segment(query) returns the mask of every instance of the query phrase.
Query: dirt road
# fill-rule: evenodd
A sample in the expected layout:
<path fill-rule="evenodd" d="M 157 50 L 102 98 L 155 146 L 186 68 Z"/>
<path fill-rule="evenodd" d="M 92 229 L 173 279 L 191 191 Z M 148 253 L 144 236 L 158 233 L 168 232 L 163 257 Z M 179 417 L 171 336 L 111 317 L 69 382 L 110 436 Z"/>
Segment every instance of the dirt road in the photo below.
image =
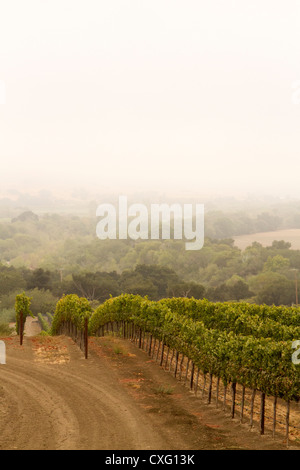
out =
<path fill-rule="evenodd" d="M 273 442 L 269 437 L 261 438 L 257 432 L 252 432 L 238 422 L 233 422 L 220 411 L 205 405 L 169 374 L 164 371 L 145 354 L 127 341 L 113 338 L 91 338 L 90 343 L 90 357 L 87 362 L 78 347 L 68 338 L 62 337 L 50 338 L 39 337 L 25 338 L 24 347 L 19 347 L 17 337 L 5 339 L 7 350 L 7 365 L 0 367 L 0 450 L 15 449 L 51 450 L 76 449 L 133 450 L 240 449 L 285 449 L 283 438 Z"/>

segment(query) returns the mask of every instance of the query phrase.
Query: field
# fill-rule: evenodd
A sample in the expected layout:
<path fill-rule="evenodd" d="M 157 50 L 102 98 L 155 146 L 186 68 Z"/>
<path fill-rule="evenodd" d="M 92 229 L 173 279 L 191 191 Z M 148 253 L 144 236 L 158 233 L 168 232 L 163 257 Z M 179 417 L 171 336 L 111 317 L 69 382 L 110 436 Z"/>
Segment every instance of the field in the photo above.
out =
<path fill-rule="evenodd" d="M 90 338 L 90 357 L 86 362 L 83 354 L 71 339 L 63 336 L 54 337 L 26 336 L 23 348 L 19 346 L 17 337 L 6 339 L 7 349 L 7 366 L 0 366 L 0 416 L 1 450 L 12 449 L 102 449 L 106 450 L 151 449 L 168 450 L 219 449 L 285 449 L 284 438 L 280 435 L 274 440 L 268 435 L 260 437 L 257 427 L 250 432 L 248 424 L 241 424 L 239 418 L 233 420 L 219 408 L 207 405 L 200 395 L 196 396 L 170 374 L 148 357 L 146 353 L 135 346 L 129 341 L 114 337 Z"/>
<path fill-rule="evenodd" d="M 4 338 L 7 348 L 7 363 L 0 368 L 0 415 L 1 449 L 70 449 L 135 450 L 262 449 L 300 448 L 299 389 L 299 369 L 291 362 L 292 340 L 300 335 L 299 314 L 298 308 L 270 307 L 241 303 L 212 303 L 205 300 L 174 298 L 153 302 L 139 296 L 125 295 L 110 299 L 96 309 L 92 309 L 87 299 L 68 294 L 58 302 L 51 326 L 51 336 L 40 334 L 45 319 L 27 317 L 25 328 L 25 341 L 21 347 L 17 334 Z M 28 298 L 21 294 L 16 301 L 17 311 L 22 306 L 22 315 L 17 313 L 17 324 L 21 325 Z"/>
<path fill-rule="evenodd" d="M 235 242 L 235 245 L 242 250 L 249 246 L 254 242 L 258 242 L 265 246 L 271 246 L 274 240 L 283 240 L 292 244 L 292 249 L 296 250 L 300 250 L 300 229 L 288 229 L 284 230 L 281 230 L 269 232 L 264 232 L 247 235 L 237 236 L 233 237 Z"/>

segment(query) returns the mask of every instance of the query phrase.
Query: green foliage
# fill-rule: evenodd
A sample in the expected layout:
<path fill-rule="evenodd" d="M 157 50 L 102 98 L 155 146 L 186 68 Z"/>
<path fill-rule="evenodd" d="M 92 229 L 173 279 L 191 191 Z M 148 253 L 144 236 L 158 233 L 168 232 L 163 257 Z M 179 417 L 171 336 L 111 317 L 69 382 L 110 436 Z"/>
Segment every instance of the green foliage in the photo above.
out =
<path fill-rule="evenodd" d="M 284 272 L 286 270 L 290 267 L 290 260 L 280 255 L 278 255 L 271 257 L 270 255 L 264 265 L 264 271 L 280 272 Z"/>
<path fill-rule="evenodd" d="M 23 293 L 16 296 L 15 306 L 16 316 L 16 330 L 18 334 L 19 332 L 20 317 L 21 311 L 23 315 L 23 332 L 24 330 L 25 323 L 27 316 L 33 316 L 33 315 L 30 309 L 31 301 L 32 299 L 26 296 L 25 293 Z"/>
<path fill-rule="evenodd" d="M 163 341 L 168 346 L 186 355 L 205 373 L 211 373 L 221 378 L 225 384 L 234 382 L 286 399 L 300 399 L 300 371 L 292 362 L 292 340 L 300 337 L 300 320 L 299 309 L 289 309 L 245 304 L 213 304 L 207 301 L 197 301 L 193 299 L 165 299 L 159 302 L 151 302 L 146 298 L 130 295 L 124 295 L 119 297 L 110 299 L 98 308 L 90 319 L 90 334 L 96 334 L 99 328 L 109 321 L 129 321 Z"/>
<path fill-rule="evenodd" d="M 292 341 L 300 337 L 300 309 L 295 309 L 280 307 L 271 307 L 264 305 L 260 306 L 254 304 L 226 302 L 228 303 L 212 303 L 205 300 L 201 300 L 177 298 L 171 299 L 164 299 L 159 302 L 167 306 L 170 310 L 195 321 L 201 321 L 206 328 L 213 329 L 246 336 L 252 336 L 256 338 L 270 338 L 279 341 Z"/>
<path fill-rule="evenodd" d="M 6 308 L 0 310 L 0 322 L 9 323 L 15 322 L 15 310 L 11 308 L 10 309 Z"/>
<path fill-rule="evenodd" d="M 292 305 L 295 301 L 295 280 L 291 268 L 300 269 L 300 250 L 291 250 L 291 244 L 281 240 L 274 241 L 271 246 L 264 247 L 256 241 L 243 252 L 235 246 L 232 236 L 244 233 L 253 233 L 262 230 L 273 230 L 279 227 L 300 227 L 300 219 L 298 205 L 280 210 L 277 206 L 276 210 L 253 206 L 251 214 L 232 210 L 228 213 L 221 211 L 209 210 L 206 215 L 206 237 L 203 249 L 193 252 L 187 252 L 181 240 L 106 240 L 100 241 L 95 238 L 95 219 L 63 215 L 42 215 L 38 217 L 28 211 L 20 216 L 16 208 L 13 224 L 9 220 L 0 222 L 0 292 L 1 308 L 13 308 L 14 300 L 7 305 L 8 300 L 11 295 L 24 290 L 28 295 L 33 297 L 32 308 L 35 313 L 52 311 L 53 307 L 41 306 L 30 292 L 37 289 L 41 292 L 51 292 L 56 301 L 64 294 L 74 294 L 85 297 L 90 301 L 103 302 L 111 295 L 117 296 L 123 293 L 146 295 L 153 301 L 170 296 L 205 297 L 212 301 L 249 300 L 259 303 Z M 236 276 L 235 285 L 230 281 Z"/>
<path fill-rule="evenodd" d="M 98 272 L 94 273 L 72 274 L 73 282 L 73 290 L 77 295 L 81 295 L 85 297 L 91 301 L 97 300 L 102 302 L 106 300 L 108 296 L 108 291 L 111 295 L 116 296 L 121 293 L 121 289 L 118 281 L 119 277 L 116 272 L 108 273 L 104 273 Z"/>
<path fill-rule="evenodd" d="M 0 287 L 0 296 L 9 294 L 11 292 L 24 288 L 26 284 L 23 278 L 21 270 L 18 270 L 13 267 L 0 266 L 0 280 L 1 278 Z"/>
<path fill-rule="evenodd" d="M 37 316 L 39 312 L 40 313 L 45 314 L 50 311 L 50 312 L 54 313 L 56 306 L 58 298 L 52 294 L 49 290 L 41 290 L 36 288 L 32 290 L 26 291 L 26 294 L 32 298 L 31 306 L 31 310 L 33 314 Z"/>
<path fill-rule="evenodd" d="M 274 304 L 278 306 L 281 305 L 289 305 L 295 301 L 295 282 L 286 278 L 285 276 L 277 272 L 265 272 L 258 275 L 251 280 L 251 288 L 257 292 L 256 298 L 258 303 L 264 303 L 270 305 Z"/>
<path fill-rule="evenodd" d="M 51 287 L 52 282 L 51 278 L 51 274 L 50 271 L 46 271 L 40 268 L 35 270 L 34 270 L 30 277 L 28 279 L 27 284 L 27 288 L 30 289 L 34 289 L 36 288 L 40 290 L 49 290 Z"/>
<path fill-rule="evenodd" d="M 41 313 L 45 314 L 49 311 L 54 313 L 57 301 L 58 301 L 59 297 L 55 296 L 51 291 L 46 291 L 36 288 L 31 290 L 26 290 L 25 293 L 27 296 L 32 298 L 31 306 L 31 310 L 34 315 Z M 21 291 L 15 291 L 1 297 L 0 306 L 2 310 L 9 310 L 14 309 L 16 296 Z M 0 318 L 1 316 L 1 310 L 0 311 Z"/>
<path fill-rule="evenodd" d="M 0 337 L 10 336 L 12 334 L 13 330 L 13 328 L 10 328 L 9 324 L 1 321 L 0 324 Z"/>
<path fill-rule="evenodd" d="M 83 298 L 80 298 L 76 295 L 67 295 L 62 298 L 57 304 L 54 317 L 52 323 L 51 334 L 55 335 L 58 334 L 60 326 L 64 322 L 70 321 L 76 326 L 78 330 L 83 330 L 84 328 L 85 319 L 90 317 L 92 312 L 91 306 L 87 299 Z"/>
<path fill-rule="evenodd" d="M 47 331 L 43 330 L 42 330 L 40 334 L 40 336 L 49 336 L 50 334 L 50 330 Z"/>
<path fill-rule="evenodd" d="M 174 388 L 170 386 L 165 386 L 161 385 L 154 389 L 154 393 L 158 395 L 164 396 L 167 395 L 172 395 L 174 392 Z"/>
<path fill-rule="evenodd" d="M 38 314 L 38 319 L 41 326 L 42 330 L 43 331 L 47 333 L 50 331 L 50 327 L 47 321 L 46 321 L 41 313 Z"/>
<path fill-rule="evenodd" d="M 50 322 L 51 325 L 53 321 L 53 315 L 51 313 L 47 312 L 46 314 L 49 322 Z"/>

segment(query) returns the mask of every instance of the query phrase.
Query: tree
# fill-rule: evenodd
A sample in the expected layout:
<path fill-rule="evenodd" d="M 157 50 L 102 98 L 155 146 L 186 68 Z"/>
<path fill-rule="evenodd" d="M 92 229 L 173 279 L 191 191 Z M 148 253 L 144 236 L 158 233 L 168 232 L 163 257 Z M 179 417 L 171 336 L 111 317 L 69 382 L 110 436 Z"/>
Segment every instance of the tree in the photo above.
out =
<path fill-rule="evenodd" d="M 252 290 L 256 293 L 256 303 L 265 303 L 269 305 L 291 305 L 295 300 L 295 286 L 294 282 L 288 279 L 283 275 L 279 273 L 270 271 L 260 274 L 251 280 L 251 286 Z"/>
<path fill-rule="evenodd" d="M 243 299 L 247 299 L 253 296 L 253 294 L 250 290 L 248 285 L 245 281 L 241 280 L 239 280 L 229 287 L 229 294 L 231 298 L 231 300 L 235 300 L 239 301 Z"/>
<path fill-rule="evenodd" d="M 135 273 L 141 276 L 144 280 L 149 282 L 153 284 L 157 290 L 157 294 L 158 298 L 166 297 L 168 286 L 173 283 L 179 281 L 178 275 L 171 269 L 167 267 L 155 265 L 138 265 L 135 269 Z"/>
<path fill-rule="evenodd" d="M 280 240 L 280 241 L 275 240 L 272 244 L 272 248 L 276 249 L 277 250 L 289 250 L 291 247 L 292 246 L 290 242 L 285 242 L 284 240 Z"/>
<path fill-rule="evenodd" d="M 26 295 L 28 295 L 31 299 L 31 310 L 36 317 L 39 313 L 43 314 L 50 313 L 54 313 L 58 298 L 53 295 L 49 290 L 40 290 L 36 288 L 30 291 L 26 291 Z"/>
<path fill-rule="evenodd" d="M 218 286 L 214 288 L 212 287 L 207 289 L 206 296 L 208 300 L 216 302 L 222 302 L 230 300 L 230 288 L 224 283 L 223 283 Z"/>
<path fill-rule="evenodd" d="M 185 282 L 181 282 L 181 283 L 170 285 L 168 289 L 167 290 L 167 297 L 182 297 L 199 299 L 203 299 L 205 295 L 205 287 L 199 284 L 198 284 L 191 282 L 192 283 Z"/>
<path fill-rule="evenodd" d="M 26 211 L 17 217 L 12 219 L 12 223 L 23 222 L 21 223 L 28 222 L 37 222 L 39 221 L 39 217 L 31 211 Z"/>
<path fill-rule="evenodd" d="M 52 286 L 51 276 L 51 272 L 49 271 L 44 271 L 44 270 L 40 268 L 35 270 L 34 270 L 32 274 L 29 278 L 27 282 L 27 289 L 32 289 L 37 288 L 41 290 L 43 289 L 46 290 L 50 290 Z"/>
<path fill-rule="evenodd" d="M 18 270 L 13 267 L 6 267 L 0 264 L 0 295 L 6 295 L 12 292 L 23 289 L 26 284 L 22 275 L 22 271 Z"/>
<path fill-rule="evenodd" d="M 111 294 L 113 296 L 120 295 L 121 291 L 119 283 L 119 276 L 116 272 L 110 273 L 103 273 L 97 272 L 95 273 L 73 274 L 73 293 L 86 298 L 91 301 L 97 300 L 102 302 L 109 298 Z"/>
<path fill-rule="evenodd" d="M 287 270 L 290 266 L 290 260 L 280 255 L 277 255 L 273 257 L 268 257 L 268 258 L 264 265 L 264 271 L 281 272 L 283 272 Z"/>

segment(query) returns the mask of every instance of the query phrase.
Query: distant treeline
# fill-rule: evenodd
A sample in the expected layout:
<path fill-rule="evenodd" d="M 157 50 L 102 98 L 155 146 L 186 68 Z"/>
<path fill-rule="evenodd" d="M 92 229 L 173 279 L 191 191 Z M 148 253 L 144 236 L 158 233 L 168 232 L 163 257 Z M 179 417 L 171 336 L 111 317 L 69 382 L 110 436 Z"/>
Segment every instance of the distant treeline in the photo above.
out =
<path fill-rule="evenodd" d="M 153 264 L 168 267 L 174 270 L 180 278 L 199 283 L 216 285 L 220 283 L 220 279 L 210 280 L 206 273 L 203 275 L 202 269 L 208 264 L 214 263 L 214 257 L 219 258 L 219 251 L 229 250 L 227 245 L 231 244 L 229 257 L 236 258 L 239 252 L 234 252 L 234 247 L 231 239 L 236 235 L 247 234 L 263 231 L 271 231 L 283 228 L 300 228 L 300 205 L 295 204 L 292 208 L 279 208 L 257 214 L 239 211 L 228 213 L 211 210 L 205 214 L 205 247 L 201 251 L 190 253 L 185 250 L 184 242 L 176 240 L 110 240 L 100 241 L 96 236 L 96 229 L 97 221 L 96 217 L 84 217 L 49 214 L 38 216 L 30 211 L 26 211 L 8 220 L 0 220 L 0 261 L 5 265 L 32 269 L 41 268 L 52 271 L 62 270 L 64 277 L 76 272 L 95 272 L 100 271 L 121 273 L 125 270 L 131 269 L 140 264 Z"/>
<path fill-rule="evenodd" d="M 300 263 L 300 252 L 291 250 L 289 244 L 282 241 L 274 242 L 272 247 L 265 248 L 256 242 L 242 253 L 232 246 L 231 242 L 226 240 L 218 243 L 210 243 L 210 253 L 206 250 L 206 265 L 202 267 L 198 263 L 198 268 L 206 282 L 196 282 L 192 280 L 184 280 L 173 269 L 163 266 L 148 264 L 138 265 L 130 270 L 125 270 L 121 273 L 113 272 L 77 272 L 64 278 L 62 271 L 51 271 L 40 268 L 33 270 L 11 267 L 0 265 L 0 318 L 12 312 L 15 296 L 21 290 L 25 291 L 32 299 L 32 310 L 34 314 L 53 312 L 58 298 L 65 294 L 74 294 L 88 299 L 95 306 L 112 296 L 114 297 L 124 293 L 146 296 L 151 300 L 158 300 L 168 297 L 183 297 L 201 299 L 205 298 L 211 301 L 244 301 L 280 305 L 290 305 L 295 303 L 296 296 L 295 281 Z"/>
<path fill-rule="evenodd" d="M 296 301 L 295 277 L 300 267 L 300 250 L 291 250 L 291 245 L 283 241 L 274 241 L 272 246 L 264 247 L 256 242 L 242 251 L 235 246 L 232 238 L 206 237 L 204 247 L 198 251 L 186 251 L 184 242 L 177 240 L 103 240 L 96 239 L 96 218 L 82 218 L 74 216 L 46 215 L 40 217 L 28 211 L 9 221 L 0 223 L 0 309 L 2 313 L 13 308 L 14 294 L 23 290 L 33 295 L 33 309 L 39 313 L 51 312 L 58 298 L 65 294 L 75 294 L 86 297 L 95 302 L 104 302 L 110 295 L 115 296 L 124 293 L 146 295 L 152 300 L 175 296 L 206 298 L 212 301 L 247 300 L 252 302 L 280 305 L 290 305 Z M 225 226 L 231 226 L 229 220 L 236 226 L 247 226 L 246 220 L 252 219 L 252 230 L 275 230 L 283 219 L 279 215 L 263 214 L 252 217 L 241 214 L 226 215 L 211 211 L 206 218 L 206 236 L 212 228 L 220 234 L 226 232 Z M 292 217 L 296 225 L 296 207 L 284 220 Z"/>

